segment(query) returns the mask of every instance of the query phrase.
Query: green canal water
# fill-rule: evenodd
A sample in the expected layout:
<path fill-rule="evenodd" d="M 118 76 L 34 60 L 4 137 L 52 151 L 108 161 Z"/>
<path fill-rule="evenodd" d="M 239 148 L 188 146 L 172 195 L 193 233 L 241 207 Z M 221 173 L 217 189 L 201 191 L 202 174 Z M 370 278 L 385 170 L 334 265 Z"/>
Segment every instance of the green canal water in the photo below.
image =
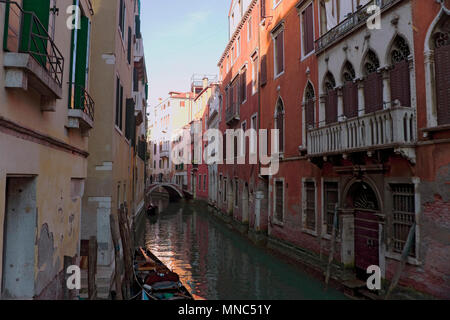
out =
<path fill-rule="evenodd" d="M 163 198 L 156 201 L 162 209 L 158 217 L 148 218 L 145 214 L 137 219 L 135 240 L 138 245 L 147 247 L 171 269 L 178 273 L 183 283 L 195 295 L 208 300 L 261 300 L 346 299 L 342 293 L 330 288 L 325 293 L 323 283 L 293 265 L 283 261 L 267 252 L 262 248 L 255 246 L 244 237 L 231 230 L 214 216 L 206 204 L 194 202 L 186 202 L 170 203 Z"/>

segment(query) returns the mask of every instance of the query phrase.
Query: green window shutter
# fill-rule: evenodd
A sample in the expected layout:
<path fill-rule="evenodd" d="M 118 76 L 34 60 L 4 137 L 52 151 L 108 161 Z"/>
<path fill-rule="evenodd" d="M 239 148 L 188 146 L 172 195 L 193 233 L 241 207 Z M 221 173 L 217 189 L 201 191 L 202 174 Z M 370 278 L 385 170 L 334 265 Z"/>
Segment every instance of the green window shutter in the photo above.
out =
<path fill-rule="evenodd" d="M 20 47 L 21 51 L 29 52 L 27 51 L 37 52 L 41 54 L 45 54 L 47 50 L 47 43 L 36 38 L 35 40 L 36 44 L 32 41 L 30 43 L 30 28 L 32 28 L 32 32 L 38 35 L 42 35 L 43 31 L 48 31 L 49 20 L 50 14 L 50 0 L 23 0 L 23 10 L 26 12 L 33 12 L 39 20 L 42 26 L 34 22 L 31 14 L 25 14 L 22 25 L 22 35 Z M 38 55 L 34 55 L 37 61 L 43 65 L 47 64 L 45 56 Z M 43 26 L 45 30 L 41 30 Z"/>
<path fill-rule="evenodd" d="M 4 33 L 3 44 L 3 48 L 6 52 L 8 49 L 8 43 L 9 25 L 9 19 L 10 3 L 7 2 L 5 8 L 5 16 Z"/>
<path fill-rule="evenodd" d="M 74 100 L 75 104 L 75 108 L 83 108 L 83 92 L 82 88 L 86 88 L 86 80 L 88 52 L 89 25 L 89 19 L 85 16 L 81 16 L 81 22 L 80 29 L 77 30 L 76 57 L 75 60 L 75 95 Z"/>

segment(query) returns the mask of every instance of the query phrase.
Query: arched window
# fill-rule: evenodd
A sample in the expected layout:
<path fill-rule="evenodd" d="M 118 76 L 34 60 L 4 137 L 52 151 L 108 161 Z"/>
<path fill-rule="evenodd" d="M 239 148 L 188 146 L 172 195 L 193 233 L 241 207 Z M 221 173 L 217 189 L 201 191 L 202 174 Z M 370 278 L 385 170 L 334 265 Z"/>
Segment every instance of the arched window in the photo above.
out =
<path fill-rule="evenodd" d="M 449 16 L 444 15 L 441 21 L 436 28 L 432 38 L 433 42 L 435 58 L 435 75 L 436 93 L 437 115 L 437 119 L 438 125 L 443 125 L 450 124 L 450 20 Z"/>
<path fill-rule="evenodd" d="M 305 91 L 305 112 L 306 126 L 309 127 L 314 127 L 315 119 L 315 94 L 314 89 L 311 83 L 309 81 Z"/>
<path fill-rule="evenodd" d="M 410 55 L 410 50 L 408 45 L 405 39 L 400 36 L 396 36 L 393 43 L 390 53 L 390 62 L 392 66 L 390 73 L 391 101 L 399 100 L 401 106 L 406 107 L 411 107 L 411 98 L 410 75 L 409 64 L 408 60 Z"/>
<path fill-rule="evenodd" d="M 382 75 L 377 71 L 380 67 L 380 63 L 375 51 L 369 50 L 364 60 L 364 72 L 366 77 L 364 81 L 365 108 L 366 114 L 374 112 L 383 109 L 383 82 Z"/>
<path fill-rule="evenodd" d="M 347 118 L 352 118 L 358 116 L 358 86 L 355 81 L 356 75 L 353 65 L 348 61 L 347 61 L 344 66 L 342 73 L 342 77 L 344 84 L 343 88 L 343 92 L 344 116 Z"/>
<path fill-rule="evenodd" d="M 336 82 L 334 76 L 329 72 L 325 75 L 324 87 L 324 91 L 326 95 L 325 106 L 325 116 L 326 124 L 336 123 L 338 119 L 338 99 L 337 95 Z"/>
<path fill-rule="evenodd" d="M 281 99 L 279 99 L 277 103 L 275 119 L 276 127 L 279 131 L 279 149 L 280 153 L 284 153 L 284 108 L 283 103 Z"/>

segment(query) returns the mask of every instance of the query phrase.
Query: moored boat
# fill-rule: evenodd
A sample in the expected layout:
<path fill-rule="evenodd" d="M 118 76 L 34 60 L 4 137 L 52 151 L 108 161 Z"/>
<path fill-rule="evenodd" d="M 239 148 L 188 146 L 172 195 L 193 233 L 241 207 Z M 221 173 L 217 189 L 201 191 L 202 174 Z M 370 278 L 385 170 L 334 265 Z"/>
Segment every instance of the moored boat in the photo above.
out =
<path fill-rule="evenodd" d="M 170 270 L 155 256 L 148 250 L 140 248 L 135 253 L 134 264 L 135 284 L 135 299 L 144 300 L 195 300 L 192 296 L 181 282 L 178 275 Z"/>

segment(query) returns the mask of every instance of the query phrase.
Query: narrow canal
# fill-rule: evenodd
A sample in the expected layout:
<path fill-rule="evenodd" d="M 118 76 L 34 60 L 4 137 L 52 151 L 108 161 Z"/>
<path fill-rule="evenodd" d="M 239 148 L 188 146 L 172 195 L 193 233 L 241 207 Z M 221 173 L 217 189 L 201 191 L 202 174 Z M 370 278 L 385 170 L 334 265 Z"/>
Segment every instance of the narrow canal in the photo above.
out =
<path fill-rule="evenodd" d="M 209 212 L 210 208 L 205 203 L 191 202 L 170 203 L 165 199 L 160 198 L 156 201 L 162 209 L 158 217 L 148 218 L 145 214 L 140 217 L 136 228 L 136 241 L 138 245 L 146 246 L 170 268 L 180 275 L 182 281 L 189 290 L 195 295 L 208 300 L 273 300 L 282 299 L 291 300 L 314 299 L 345 299 L 344 295 L 331 288 L 324 292 L 324 284 L 296 267 L 283 261 L 267 252 L 262 248 L 255 246 L 242 236 L 231 230 Z"/>

